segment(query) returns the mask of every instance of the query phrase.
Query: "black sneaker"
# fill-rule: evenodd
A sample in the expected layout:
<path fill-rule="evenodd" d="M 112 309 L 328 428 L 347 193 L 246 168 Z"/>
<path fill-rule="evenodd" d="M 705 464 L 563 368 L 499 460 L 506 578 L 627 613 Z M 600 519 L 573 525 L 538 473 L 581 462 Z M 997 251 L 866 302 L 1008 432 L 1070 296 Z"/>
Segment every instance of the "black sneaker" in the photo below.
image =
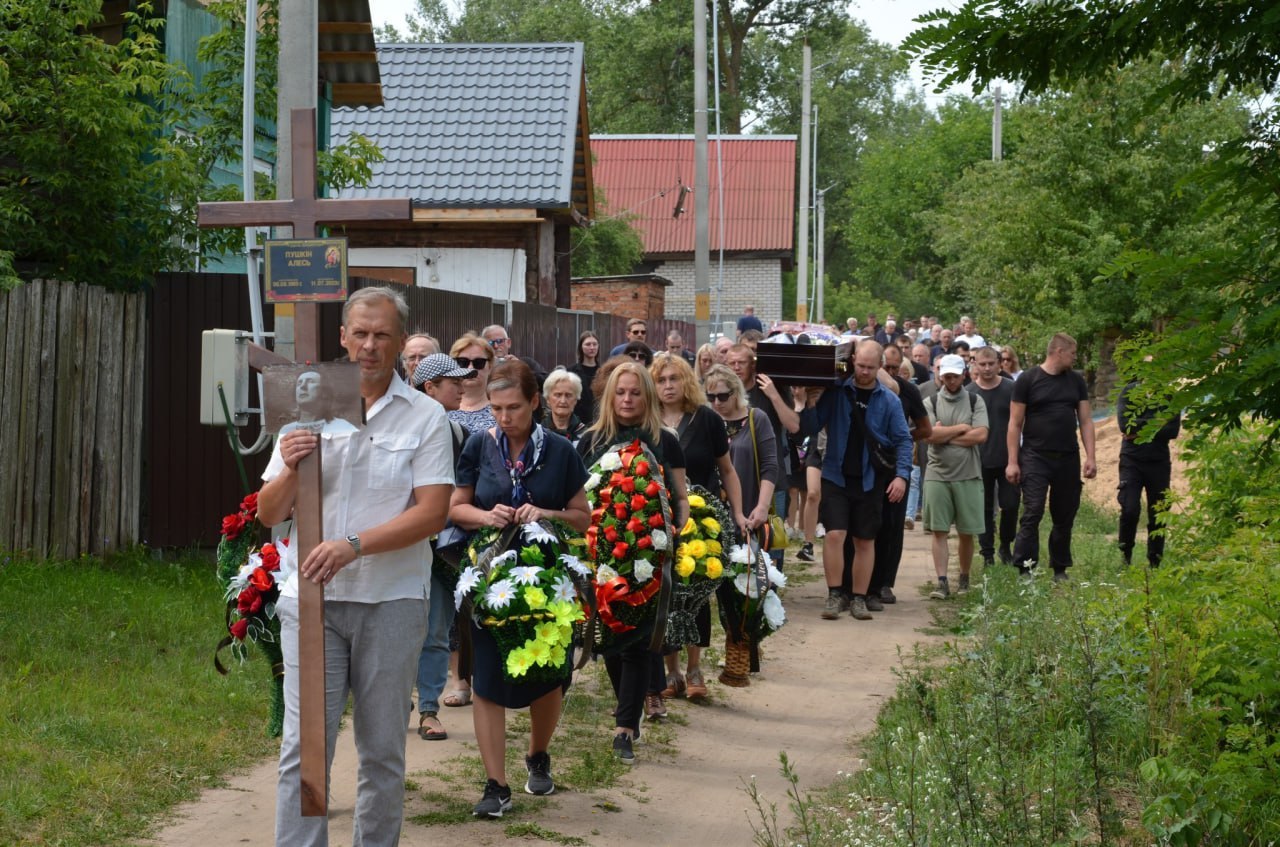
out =
<path fill-rule="evenodd" d="M 555 786 L 551 776 L 550 767 L 550 758 L 548 752 L 542 751 L 526 757 L 525 761 L 528 777 L 525 787 L 526 793 L 541 796 L 550 795 L 555 792 Z"/>
<path fill-rule="evenodd" d="M 880 598 L 881 602 L 887 605 L 896 603 L 897 599 L 891 588 L 888 586 L 884 586 L 880 592 Z"/>
<path fill-rule="evenodd" d="M 635 760 L 635 756 L 633 750 L 632 738 L 625 733 L 621 732 L 614 736 L 612 748 L 615 756 L 624 764 L 629 766 L 634 764 Z"/>
<path fill-rule="evenodd" d="M 504 813 L 512 809 L 511 791 L 509 786 L 500 785 L 493 779 L 488 779 L 485 786 L 483 798 L 473 809 L 473 816 L 478 817 L 486 817 L 500 820 Z"/>
<path fill-rule="evenodd" d="M 884 606 L 878 593 L 868 593 L 865 597 L 865 604 L 868 611 L 875 612 L 884 611 Z"/>
<path fill-rule="evenodd" d="M 808 562 L 812 562 L 815 560 L 813 544 L 809 542 L 806 542 L 802 544 L 800 551 L 797 554 L 796 558 L 801 561 Z"/>

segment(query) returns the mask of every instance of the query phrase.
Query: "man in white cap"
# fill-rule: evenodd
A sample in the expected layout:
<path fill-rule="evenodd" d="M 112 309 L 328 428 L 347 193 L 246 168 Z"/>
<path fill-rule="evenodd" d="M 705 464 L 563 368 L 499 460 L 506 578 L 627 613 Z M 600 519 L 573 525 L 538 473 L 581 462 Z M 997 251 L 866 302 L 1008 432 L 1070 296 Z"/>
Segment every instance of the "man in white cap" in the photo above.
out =
<path fill-rule="evenodd" d="M 923 518 L 926 530 L 933 534 L 932 553 L 938 585 L 930 596 L 936 600 L 950 597 L 948 574 L 948 534 L 953 524 L 958 534 L 959 592 L 968 591 L 975 537 L 984 531 L 982 465 L 980 447 L 987 439 L 989 422 L 983 397 L 964 389 L 965 360 L 957 355 L 945 355 L 938 360 L 939 390 L 924 403 L 934 429 L 928 438 L 929 446 L 924 478 L 925 502 Z"/>

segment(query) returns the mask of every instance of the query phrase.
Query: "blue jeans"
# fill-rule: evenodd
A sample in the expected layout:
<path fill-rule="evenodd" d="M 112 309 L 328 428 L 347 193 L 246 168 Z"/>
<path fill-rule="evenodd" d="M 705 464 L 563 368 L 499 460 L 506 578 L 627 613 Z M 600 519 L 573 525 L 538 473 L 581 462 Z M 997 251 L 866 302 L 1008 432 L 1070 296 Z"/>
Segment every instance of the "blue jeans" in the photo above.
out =
<path fill-rule="evenodd" d="M 917 514 L 920 513 L 920 505 L 922 485 L 922 469 L 917 465 L 913 465 L 911 473 L 905 513 L 907 519 L 914 519 Z"/>
<path fill-rule="evenodd" d="M 447 682 L 450 655 L 449 634 L 456 613 L 452 593 L 444 586 L 433 572 L 431 580 L 426 637 L 419 657 L 417 674 L 418 708 L 420 713 L 439 712 L 439 699 Z"/>

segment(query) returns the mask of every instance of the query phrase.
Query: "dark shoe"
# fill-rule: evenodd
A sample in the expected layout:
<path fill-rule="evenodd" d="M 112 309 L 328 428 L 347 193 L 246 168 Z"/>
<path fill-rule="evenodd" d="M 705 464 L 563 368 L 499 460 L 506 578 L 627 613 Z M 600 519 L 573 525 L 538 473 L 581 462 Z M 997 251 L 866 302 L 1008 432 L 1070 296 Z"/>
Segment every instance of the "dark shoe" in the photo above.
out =
<path fill-rule="evenodd" d="M 420 722 L 418 732 L 419 736 L 424 740 L 447 740 L 448 734 L 440 721 L 436 712 L 423 712 L 420 717 Z"/>
<path fill-rule="evenodd" d="M 500 820 L 504 813 L 512 809 L 511 791 L 509 786 L 499 785 L 494 779 L 488 779 L 485 786 L 483 798 L 473 809 L 473 816 L 478 817 L 486 817 Z"/>
<path fill-rule="evenodd" d="M 1066 583 L 1070 581 L 1070 579 L 1066 570 L 1055 570 L 1053 576 L 1054 583 Z"/>
<path fill-rule="evenodd" d="M 983 558 L 983 562 L 984 568 L 990 568 L 994 566 L 995 562 L 994 556 L 984 555 Z"/>
<path fill-rule="evenodd" d="M 880 590 L 880 601 L 885 604 L 895 604 L 897 601 L 896 596 L 890 587 L 886 586 Z"/>
<path fill-rule="evenodd" d="M 915 523 L 914 519 L 910 518 L 906 518 L 904 524 L 904 529 L 907 531 L 911 531 L 915 529 Z"/>
<path fill-rule="evenodd" d="M 929 595 L 931 599 L 940 600 L 947 600 L 950 596 L 950 590 L 948 582 L 945 578 L 939 580 L 936 588 Z"/>
<path fill-rule="evenodd" d="M 799 561 L 812 562 L 815 560 L 813 544 L 809 542 L 806 542 L 802 544 L 801 548 L 796 557 Z"/>
<path fill-rule="evenodd" d="M 873 618 L 868 607 L 867 601 L 864 597 L 855 596 L 850 600 L 849 610 L 852 617 L 858 620 L 872 620 Z"/>
<path fill-rule="evenodd" d="M 970 589 L 970 578 L 968 574 L 961 574 L 959 577 L 957 589 L 957 593 L 962 595 L 967 593 Z"/>
<path fill-rule="evenodd" d="M 842 602 L 844 602 L 844 598 L 836 592 L 829 592 L 821 617 L 827 620 L 834 620 L 838 619 L 842 610 Z"/>
<path fill-rule="evenodd" d="M 654 720 L 663 718 L 667 716 L 668 712 L 661 694 L 651 693 L 646 695 L 645 700 L 645 711 L 647 720 Z"/>
<path fill-rule="evenodd" d="M 865 598 L 865 605 L 867 610 L 873 612 L 879 612 L 884 611 L 884 606 L 881 600 L 877 594 L 869 593 Z"/>
<path fill-rule="evenodd" d="M 539 796 L 551 795 L 556 791 L 550 772 L 550 758 L 548 753 L 544 751 L 526 757 L 525 762 L 528 776 L 525 788 L 526 793 Z"/>
<path fill-rule="evenodd" d="M 1011 551 L 1007 548 L 1002 548 L 998 553 L 998 558 L 1002 564 L 1009 565 L 1013 563 L 1013 559 Z"/>
<path fill-rule="evenodd" d="M 615 756 L 624 764 L 629 766 L 635 764 L 635 756 L 633 750 L 632 738 L 625 733 L 621 732 L 614 736 L 612 748 Z"/>

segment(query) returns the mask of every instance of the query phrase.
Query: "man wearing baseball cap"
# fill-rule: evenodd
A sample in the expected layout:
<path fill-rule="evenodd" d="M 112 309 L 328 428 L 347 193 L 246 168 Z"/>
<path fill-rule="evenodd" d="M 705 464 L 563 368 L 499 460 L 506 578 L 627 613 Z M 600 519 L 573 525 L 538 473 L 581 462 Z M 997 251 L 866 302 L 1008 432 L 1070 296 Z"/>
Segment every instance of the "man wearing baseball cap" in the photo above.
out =
<path fill-rule="evenodd" d="M 928 438 L 929 447 L 924 479 L 924 528 L 933 534 L 932 555 L 939 586 L 929 595 L 936 600 L 951 596 L 947 573 L 949 530 L 954 523 L 958 534 L 959 592 L 968 591 L 975 537 L 984 531 L 982 465 L 980 447 L 987 439 L 989 425 L 985 402 L 980 396 L 963 389 L 967 363 L 961 356 L 949 354 L 938 359 L 938 370 L 941 386 L 925 403 L 933 428 Z"/>
<path fill-rule="evenodd" d="M 419 736 L 424 740 L 446 740 L 447 732 L 439 718 L 439 699 L 447 683 L 450 663 L 450 631 L 455 615 L 452 589 L 441 577 L 438 569 L 445 566 L 439 556 L 434 556 L 428 605 L 428 629 L 419 660 L 417 677 L 419 720 Z M 420 360 L 411 377 L 413 387 L 421 390 L 449 411 L 458 409 L 462 398 L 462 380 L 473 377 L 476 371 L 460 367 L 452 357 L 439 353 L 426 355 Z M 454 467 L 468 434 L 457 421 L 449 421 L 452 430 L 453 462 Z M 433 553 L 437 542 L 432 539 Z"/>

